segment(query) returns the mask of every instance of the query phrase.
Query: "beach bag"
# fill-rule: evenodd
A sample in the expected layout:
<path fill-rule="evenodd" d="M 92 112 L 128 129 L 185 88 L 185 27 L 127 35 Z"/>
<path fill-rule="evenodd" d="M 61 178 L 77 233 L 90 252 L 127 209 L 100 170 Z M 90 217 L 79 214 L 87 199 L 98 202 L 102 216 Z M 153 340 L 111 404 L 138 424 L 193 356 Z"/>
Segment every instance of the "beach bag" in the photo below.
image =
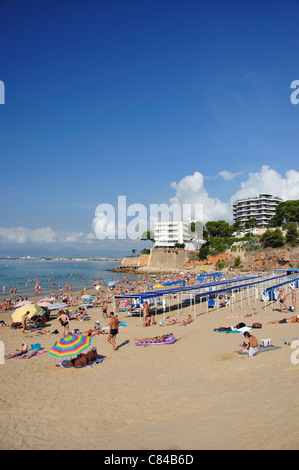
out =
<path fill-rule="evenodd" d="M 255 322 L 255 323 L 252 324 L 252 328 L 260 328 L 258 329 L 262 328 L 262 324 L 260 323 Z"/>

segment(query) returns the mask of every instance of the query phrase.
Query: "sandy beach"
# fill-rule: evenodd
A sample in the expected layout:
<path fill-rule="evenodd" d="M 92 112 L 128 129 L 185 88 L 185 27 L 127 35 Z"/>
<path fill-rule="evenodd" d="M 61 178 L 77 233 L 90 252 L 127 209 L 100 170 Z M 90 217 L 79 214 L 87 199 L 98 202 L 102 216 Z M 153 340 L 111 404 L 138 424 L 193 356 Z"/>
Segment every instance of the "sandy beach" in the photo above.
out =
<path fill-rule="evenodd" d="M 117 336 L 118 349 L 114 352 L 105 335 L 94 336 L 91 343 L 106 360 L 92 367 L 66 369 L 55 365 L 58 360 L 46 353 L 27 359 L 6 359 L 1 366 L 1 449 L 79 449 L 124 450 L 279 449 L 299 449 L 298 419 L 299 415 L 298 390 L 299 364 L 291 362 L 291 343 L 299 334 L 299 324 L 267 324 L 267 322 L 291 316 L 290 312 L 279 313 L 277 301 L 265 306 L 260 299 L 236 302 L 233 309 L 229 306 L 207 311 L 205 304 L 196 305 L 195 323 L 187 326 L 180 325 L 143 327 L 140 316 L 131 317 L 125 312 L 118 313 L 118 318 L 126 323 Z M 236 352 L 245 339 L 242 334 L 213 332 L 214 328 L 235 325 L 242 320 L 248 327 L 254 322 L 262 322 L 262 328 L 251 331 L 259 339 L 270 338 L 279 349 L 259 354 L 250 359 Z M 59 330 L 59 335 L 47 334 L 31 337 L 34 333 L 2 327 L 0 333 L 7 354 L 20 347 L 23 337 L 30 344 L 39 342 L 46 352 L 61 335 L 61 324 L 54 318 L 46 329 L 50 331 Z M 134 338 L 151 337 L 172 332 L 178 341 L 171 345 L 135 346 Z M 78 328 L 82 331 L 93 327 L 95 320 L 100 320 L 102 326 L 108 325 L 109 319 L 104 320 L 100 307 L 88 309 L 90 320 L 82 322 L 71 320 L 70 330 Z M 189 305 L 177 313 L 166 311 L 166 319 L 175 317 L 182 321 L 191 312 Z M 0 315 L 7 325 L 11 322 L 11 312 Z M 228 319 L 227 316 L 243 316 Z M 289 293 L 287 303 L 291 304 Z"/>

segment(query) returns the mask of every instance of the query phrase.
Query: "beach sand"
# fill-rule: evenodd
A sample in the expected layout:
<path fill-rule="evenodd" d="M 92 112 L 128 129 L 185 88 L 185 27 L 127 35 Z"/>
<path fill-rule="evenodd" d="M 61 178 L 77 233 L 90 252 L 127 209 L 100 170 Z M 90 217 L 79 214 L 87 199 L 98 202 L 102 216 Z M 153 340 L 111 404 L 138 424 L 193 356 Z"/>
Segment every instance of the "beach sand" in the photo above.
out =
<path fill-rule="evenodd" d="M 196 306 L 195 324 L 182 327 L 178 325 L 142 327 L 142 322 L 138 316 L 130 317 L 121 311 L 117 316 L 128 325 L 120 329 L 117 338 L 118 349 L 114 352 L 105 335 L 93 337 L 92 343 L 100 354 L 106 356 L 105 361 L 91 368 L 67 369 L 55 366 L 56 359 L 47 353 L 28 359 L 10 359 L 1 364 L 1 449 L 57 449 L 156 450 L 247 449 L 299 449 L 298 415 L 298 379 L 299 365 L 291 362 L 291 355 L 294 351 L 289 345 L 299 334 L 299 324 L 266 325 L 267 321 L 280 319 L 291 314 L 279 313 L 276 302 L 264 308 L 263 301 L 251 299 L 250 306 L 247 302 L 235 303 L 233 313 L 230 306 L 206 311 L 205 304 Z M 260 354 L 250 359 L 235 352 L 245 339 L 242 334 L 213 332 L 214 328 L 234 325 L 241 321 L 250 326 L 254 321 L 262 323 L 262 328 L 252 331 L 258 340 L 269 337 L 279 349 Z M 20 347 L 23 336 L 21 331 L 2 327 L 0 331 L 0 338 L 4 343 L 6 354 Z M 59 335 L 51 334 L 28 338 L 31 332 L 26 334 L 28 344 L 39 342 L 46 352 L 61 335 L 61 326 L 56 319 L 50 322 L 49 331 L 59 330 Z M 136 346 L 133 338 L 151 337 L 172 332 L 178 341 L 171 345 Z M 104 326 L 109 320 L 103 320 L 100 308 L 88 309 L 90 321 L 71 321 L 70 329 L 78 328 L 82 331 L 93 326 L 96 319 Z M 190 308 L 186 307 L 177 314 L 167 312 L 166 317 L 184 319 L 190 312 Z M 250 313 L 254 316 L 237 319 L 226 319 L 232 315 L 245 315 Z M 10 312 L 0 316 L 6 323 L 10 322 Z"/>

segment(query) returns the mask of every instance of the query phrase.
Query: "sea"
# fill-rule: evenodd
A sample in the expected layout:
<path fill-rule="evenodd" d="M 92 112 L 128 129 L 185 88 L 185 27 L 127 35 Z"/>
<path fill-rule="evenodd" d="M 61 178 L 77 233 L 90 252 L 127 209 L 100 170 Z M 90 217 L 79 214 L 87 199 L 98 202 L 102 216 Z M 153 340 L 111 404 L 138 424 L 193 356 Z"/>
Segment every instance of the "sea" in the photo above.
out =
<path fill-rule="evenodd" d="M 11 289 L 17 289 L 16 294 L 17 299 L 19 296 L 31 298 L 35 296 L 35 285 L 37 280 L 41 288 L 40 296 L 46 297 L 52 292 L 59 292 L 59 285 L 64 290 L 67 283 L 72 286 L 72 292 L 79 291 L 85 287 L 93 290 L 94 281 L 99 280 L 107 285 L 109 281 L 113 280 L 117 283 L 123 277 L 122 273 L 115 272 L 110 270 L 120 266 L 120 261 L 98 260 L 58 260 L 16 259 L 0 259 L 0 299 L 11 298 L 10 293 Z M 53 288 L 53 282 L 55 282 L 55 288 Z M 133 278 L 138 277 L 132 274 Z"/>

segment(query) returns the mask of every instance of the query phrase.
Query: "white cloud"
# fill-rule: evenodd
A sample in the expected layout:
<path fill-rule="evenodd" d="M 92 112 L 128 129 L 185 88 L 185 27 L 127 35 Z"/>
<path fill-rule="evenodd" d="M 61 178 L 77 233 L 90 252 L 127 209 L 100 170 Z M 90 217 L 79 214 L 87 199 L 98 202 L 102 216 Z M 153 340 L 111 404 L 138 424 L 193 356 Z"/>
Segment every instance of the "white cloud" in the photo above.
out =
<path fill-rule="evenodd" d="M 210 196 L 204 186 L 204 177 L 201 173 L 197 171 L 192 175 L 185 176 L 177 183 L 171 183 L 171 187 L 175 190 L 175 196 L 171 199 L 171 203 L 176 203 L 181 205 L 194 203 L 203 205 L 203 222 L 219 220 L 225 220 L 232 223 L 232 204 L 235 200 L 244 198 L 250 196 L 257 196 L 262 193 L 269 194 L 280 197 L 284 200 L 288 200 L 299 199 L 299 172 L 292 169 L 286 171 L 284 177 L 275 170 L 264 164 L 259 171 L 255 173 L 249 173 L 246 179 L 239 184 L 241 188 L 232 195 L 229 203 L 224 202 L 219 199 Z M 217 174 L 227 180 L 232 179 L 241 173 L 231 173 L 225 169 Z"/>
<path fill-rule="evenodd" d="M 193 175 L 189 175 L 181 179 L 180 183 L 172 182 L 171 187 L 176 191 L 175 195 L 171 200 L 172 205 L 175 203 L 180 205 L 187 204 L 202 204 L 203 208 L 203 222 L 214 220 L 231 220 L 231 211 L 230 204 L 222 202 L 220 199 L 210 197 L 204 186 L 204 177 L 200 172 L 196 171 Z"/>
<path fill-rule="evenodd" d="M 22 227 L 12 228 L 0 227 L 0 243 L 16 244 L 20 244 L 33 243 L 33 244 L 40 243 L 52 243 L 56 241 L 55 232 L 49 227 L 45 228 L 33 229 L 29 229 Z"/>
<path fill-rule="evenodd" d="M 261 193 L 269 194 L 280 197 L 284 200 L 290 200 L 299 199 L 299 172 L 295 170 L 287 170 L 284 176 L 283 176 L 273 169 L 266 165 L 263 165 L 260 171 L 255 173 L 249 173 L 248 178 L 246 181 L 241 182 L 241 189 L 236 192 L 231 198 L 231 202 L 250 196 L 256 196 Z"/>
<path fill-rule="evenodd" d="M 0 227 L 0 243 L 7 244 L 16 244 L 20 245 L 25 244 L 31 244 L 38 245 L 43 244 L 66 243 L 64 244 L 73 243 L 89 243 L 95 238 L 89 234 L 87 235 L 82 232 L 65 232 L 55 231 L 49 227 L 44 228 L 30 229 L 22 227 L 12 228 Z"/>
<path fill-rule="evenodd" d="M 217 175 L 221 177 L 225 180 L 231 180 L 237 176 L 238 176 L 243 173 L 241 172 L 239 172 L 233 173 L 229 171 L 225 170 L 218 172 L 218 174 Z"/>

